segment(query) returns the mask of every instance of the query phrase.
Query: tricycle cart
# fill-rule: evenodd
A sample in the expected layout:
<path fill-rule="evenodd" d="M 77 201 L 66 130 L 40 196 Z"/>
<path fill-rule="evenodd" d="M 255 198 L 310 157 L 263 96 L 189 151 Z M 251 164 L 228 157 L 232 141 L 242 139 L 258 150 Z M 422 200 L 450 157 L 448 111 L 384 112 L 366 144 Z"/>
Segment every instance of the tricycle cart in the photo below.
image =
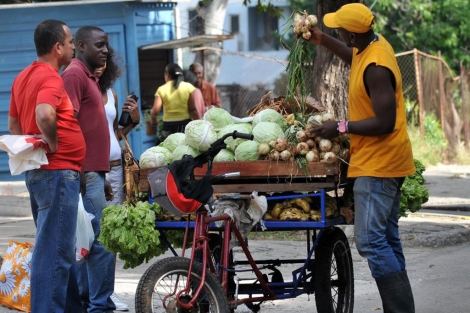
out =
<path fill-rule="evenodd" d="M 335 225 L 346 224 L 344 216 L 328 218 L 325 208 L 327 192 L 333 192 L 339 210 L 338 190 L 340 186 L 340 163 L 329 164 L 317 162 L 308 163 L 306 170 L 299 169 L 295 163 L 281 161 L 225 162 L 212 164 L 211 157 L 204 156 L 204 167 L 194 169 L 195 179 L 202 177 L 212 170 L 213 177 L 226 178 L 212 183 L 215 195 L 223 199 L 248 199 L 253 191 L 266 196 L 267 202 L 288 201 L 293 198 L 309 198 L 318 202 L 321 215 L 317 221 L 307 220 L 265 220 L 266 231 L 304 230 L 307 234 L 305 259 L 281 259 L 255 260 L 249 250 L 248 239 L 241 234 L 236 223 L 228 213 L 211 217 L 212 200 L 195 211 L 195 220 L 157 222 L 156 227 L 163 236 L 167 230 L 186 229 L 186 236 L 193 232 L 192 248 L 187 258 L 188 249 L 184 245 L 180 256 L 170 247 L 175 256 L 158 261 L 147 269 L 141 278 L 136 291 L 136 312 L 232 312 L 243 303 L 254 312 L 259 311 L 261 302 L 293 298 L 306 294 L 314 294 L 318 312 L 353 312 L 354 294 L 353 266 L 349 244 L 344 232 Z M 246 260 L 234 261 L 230 242 L 236 241 L 246 255 Z M 278 268 L 285 264 L 298 264 L 290 281 L 284 278 Z M 139 187 L 143 191 L 148 189 L 147 175 L 150 170 L 140 170 Z M 207 155 L 215 156 L 223 143 L 224 137 L 213 144 Z M 261 227 L 259 223 L 254 226 L 257 231 Z M 242 136 L 234 132 L 231 136 Z"/>

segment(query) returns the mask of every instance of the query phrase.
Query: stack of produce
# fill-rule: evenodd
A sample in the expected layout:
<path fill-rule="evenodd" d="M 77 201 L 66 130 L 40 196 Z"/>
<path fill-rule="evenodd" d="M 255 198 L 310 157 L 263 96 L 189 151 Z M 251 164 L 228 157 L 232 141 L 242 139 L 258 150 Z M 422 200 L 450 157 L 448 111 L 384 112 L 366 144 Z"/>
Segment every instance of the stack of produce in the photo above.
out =
<path fill-rule="evenodd" d="M 291 220 L 310 221 L 321 221 L 321 216 L 320 203 L 313 198 L 308 196 L 306 197 L 299 197 L 285 200 L 281 202 L 276 202 L 269 204 L 268 211 L 266 214 L 266 220 L 276 220 L 287 221 Z M 328 196 L 325 199 L 325 216 L 327 219 L 339 217 L 339 214 L 336 199 Z"/>
<path fill-rule="evenodd" d="M 185 133 L 172 134 L 157 147 L 150 148 L 143 153 L 140 160 L 141 168 L 165 166 L 173 161 L 181 159 L 185 154 L 196 156 L 202 152 L 207 151 L 210 145 L 216 140 L 226 134 L 235 131 L 253 134 L 254 140 L 226 138 L 225 142 L 227 146 L 215 157 L 214 162 L 246 161 L 263 160 L 295 162 L 301 167 L 308 162 L 324 162 L 330 164 L 335 163 L 340 159 L 348 162 L 349 156 L 349 144 L 347 136 L 339 136 L 331 140 L 321 138 L 315 134 L 314 129 L 327 120 L 334 120 L 334 116 L 330 113 L 322 112 L 315 110 L 304 116 L 299 113 L 294 113 L 284 116 L 275 110 L 268 108 L 257 112 L 253 117 L 251 123 L 245 122 L 239 123 L 225 110 L 218 108 L 212 108 L 206 112 L 203 120 L 196 120 L 189 123 L 186 128 Z"/>

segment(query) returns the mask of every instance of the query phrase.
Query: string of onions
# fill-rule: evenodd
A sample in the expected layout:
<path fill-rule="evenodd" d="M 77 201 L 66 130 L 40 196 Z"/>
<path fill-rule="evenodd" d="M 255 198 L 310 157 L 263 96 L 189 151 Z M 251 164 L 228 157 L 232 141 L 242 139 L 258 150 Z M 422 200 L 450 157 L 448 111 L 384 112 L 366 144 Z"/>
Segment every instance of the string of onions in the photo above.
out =
<path fill-rule="evenodd" d="M 288 59 L 288 64 L 286 70 L 288 74 L 286 101 L 292 101 L 296 95 L 300 100 L 303 113 L 305 113 L 305 101 L 308 94 L 307 82 L 309 81 L 308 73 L 310 73 L 309 66 L 312 61 L 312 57 L 308 42 L 311 36 L 310 28 L 317 25 L 317 19 L 315 15 L 308 15 L 307 10 L 302 12 L 298 11 L 294 11 L 288 21 L 289 25 L 284 32 L 285 33 L 292 28 L 296 37 L 295 41 L 289 52 Z"/>

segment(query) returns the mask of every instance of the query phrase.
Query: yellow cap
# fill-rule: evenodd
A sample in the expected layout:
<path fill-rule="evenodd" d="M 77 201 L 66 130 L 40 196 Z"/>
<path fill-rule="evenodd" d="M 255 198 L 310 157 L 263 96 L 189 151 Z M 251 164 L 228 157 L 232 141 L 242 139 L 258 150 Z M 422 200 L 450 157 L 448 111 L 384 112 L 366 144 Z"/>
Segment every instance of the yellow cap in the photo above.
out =
<path fill-rule="evenodd" d="M 370 30 L 374 28 L 374 17 L 372 13 L 368 7 L 363 4 L 359 3 L 351 3 L 343 6 L 337 11 L 334 13 L 329 13 L 325 15 L 323 21 L 325 25 L 330 28 L 342 28 L 350 32 L 355 33 L 365 33 Z"/>

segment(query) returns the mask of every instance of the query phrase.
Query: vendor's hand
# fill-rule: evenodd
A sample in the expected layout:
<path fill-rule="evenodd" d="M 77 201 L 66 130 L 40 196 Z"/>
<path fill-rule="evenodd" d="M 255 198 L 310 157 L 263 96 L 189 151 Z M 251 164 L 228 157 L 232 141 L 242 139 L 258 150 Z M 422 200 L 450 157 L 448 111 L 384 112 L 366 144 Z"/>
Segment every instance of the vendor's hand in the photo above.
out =
<path fill-rule="evenodd" d="M 110 183 L 106 180 L 105 179 L 104 189 L 106 201 L 112 201 L 114 198 L 114 194 Z"/>
<path fill-rule="evenodd" d="M 127 97 L 122 109 L 122 112 L 129 112 L 131 119 L 134 124 L 138 124 L 140 120 L 140 111 L 138 107 L 137 102 L 133 99 L 129 97 Z"/>
<path fill-rule="evenodd" d="M 322 43 L 322 36 L 325 34 L 317 27 L 313 27 L 309 29 L 311 36 L 308 42 L 317 45 L 321 45 Z"/>
<path fill-rule="evenodd" d="M 320 126 L 312 129 L 311 132 L 316 134 L 316 136 L 327 139 L 331 139 L 338 136 L 339 135 L 338 128 L 338 122 L 336 121 L 335 121 L 330 120 L 326 121 Z"/>

